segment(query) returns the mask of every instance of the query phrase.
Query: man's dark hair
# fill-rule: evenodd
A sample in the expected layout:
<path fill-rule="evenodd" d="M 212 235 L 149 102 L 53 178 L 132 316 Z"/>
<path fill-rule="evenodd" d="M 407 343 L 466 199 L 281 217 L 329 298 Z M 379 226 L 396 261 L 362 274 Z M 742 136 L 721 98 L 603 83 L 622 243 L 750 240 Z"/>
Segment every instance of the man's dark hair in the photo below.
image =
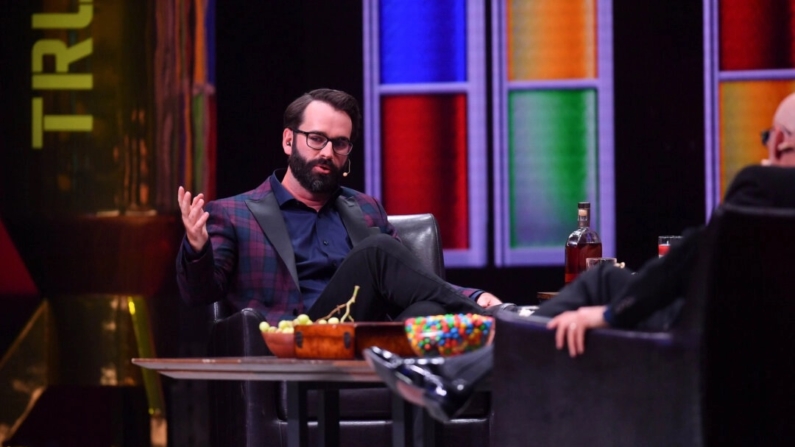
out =
<path fill-rule="evenodd" d="M 361 125 L 361 115 L 359 105 L 356 99 L 347 93 L 339 90 L 329 89 L 316 89 L 304 94 L 292 102 L 286 109 L 284 115 L 284 128 L 297 129 L 303 121 L 303 115 L 306 108 L 312 101 L 321 101 L 330 105 L 336 109 L 345 113 L 350 117 L 352 124 L 352 129 L 350 138 L 353 142 L 358 136 Z"/>

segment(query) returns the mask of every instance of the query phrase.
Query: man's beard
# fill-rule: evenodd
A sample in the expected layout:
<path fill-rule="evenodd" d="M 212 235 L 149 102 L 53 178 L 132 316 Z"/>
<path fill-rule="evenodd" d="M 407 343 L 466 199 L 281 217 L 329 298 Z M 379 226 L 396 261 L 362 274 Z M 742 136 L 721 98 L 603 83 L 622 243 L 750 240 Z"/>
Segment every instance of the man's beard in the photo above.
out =
<path fill-rule="evenodd" d="M 288 159 L 288 163 L 293 175 L 298 181 L 301 186 L 313 193 L 329 194 L 335 191 L 339 188 L 342 172 L 330 159 L 320 158 L 310 161 L 300 155 L 297 150 L 293 150 Z M 319 165 L 325 166 L 329 169 L 329 173 L 317 173 L 313 172 L 313 168 Z"/>

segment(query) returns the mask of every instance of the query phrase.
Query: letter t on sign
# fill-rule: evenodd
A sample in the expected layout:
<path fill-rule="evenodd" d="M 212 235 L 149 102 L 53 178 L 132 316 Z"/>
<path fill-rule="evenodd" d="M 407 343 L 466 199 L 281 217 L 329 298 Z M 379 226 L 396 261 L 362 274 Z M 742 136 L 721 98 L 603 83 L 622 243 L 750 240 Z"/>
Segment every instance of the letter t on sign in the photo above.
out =
<path fill-rule="evenodd" d="M 35 96 L 32 100 L 32 147 L 39 150 L 43 145 L 43 131 L 60 131 L 75 132 L 80 131 L 89 132 L 93 130 L 93 115 L 44 115 L 43 110 L 43 99 Z"/>

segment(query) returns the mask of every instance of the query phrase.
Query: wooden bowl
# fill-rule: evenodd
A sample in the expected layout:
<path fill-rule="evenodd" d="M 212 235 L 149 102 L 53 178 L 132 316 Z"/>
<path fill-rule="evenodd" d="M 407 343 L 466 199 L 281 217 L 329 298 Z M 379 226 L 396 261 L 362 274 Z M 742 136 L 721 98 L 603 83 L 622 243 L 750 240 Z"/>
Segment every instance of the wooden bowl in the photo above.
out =
<path fill-rule="evenodd" d="M 354 359 L 356 355 L 355 346 L 355 323 L 340 323 L 338 324 L 323 324 L 299 325 L 295 327 L 296 335 L 296 357 L 301 358 L 324 359 Z"/>
<path fill-rule="evenodd" d="M 374 346 L 378 346 L 401 356 L 414 356 L 413 352 L 404 331 L 402 322 L 362 322 L 358 323 L 296 325 L 295 349 L 296 357 L 301 358 L 328 359 L 351 359 L 362 358 L 362 350 Z"/>
<path fill-rule="evenodd" d="M 295 358 L 295 342 L 294 333 L 268 332 L 263 332 L 262 335 L 265 342 L 272 354 L 280 358 Z"/>
<path fill-rule="evenodd" d="M 415 355 L 405 334 L 403 322 L 368 322 L 356 323 L 356 348 L 357 356 L 361 358 L 362 351 L 368 348 L 375 346 L 382 348 L 402 357 L 410 357 Z"/>

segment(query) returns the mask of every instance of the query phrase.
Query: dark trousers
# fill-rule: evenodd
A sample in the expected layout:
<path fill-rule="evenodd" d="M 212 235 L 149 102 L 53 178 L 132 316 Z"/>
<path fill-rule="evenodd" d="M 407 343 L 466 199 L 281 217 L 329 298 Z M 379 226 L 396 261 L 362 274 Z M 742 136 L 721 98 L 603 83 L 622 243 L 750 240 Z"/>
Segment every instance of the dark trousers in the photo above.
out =
<path fill-rule="evenodd" d="M 324 317 L 339 305 L 347 302 L 353 294 L 355 285 L 360 286 L 354 303 L 350 308 L 354 321 L 382 321 L 386 319 L 401 320 L 415 316 L 455 313 L 483 313 L 484 309 L 473 300 L 460 292 L 434 273 L 423 267 L 418 259 L 402 244 L 388 235 L 380 234 L 366 238 L 352 249 L 317 300 L 307 312 L 312 321 Z M 337 316 L 344 313 L 344 308 Z"/>
<path fill-rule="evenodd" d="M 542 303 L 533 315 L 547 317 L 553 317 L 563 312 L 577 309 L 581 307 L 590 306 L 607 305 L 613 299 L 618 297 L 628 283 L 632 276 L 632 272 L 627 270 L 604 264 L 582 273 L 579 278 L 566 286 L 553 298 Z"/>
<path fill-rule="evenodd" d="M 575 281 L 563 288 L 557 296 L 541 304 L 532 315 L 552 318 L 563 312 L 586 306 L 606 305 L 622 296 L 624 290 L 633 276 L 631 271 L 601 264 L 598 268 L 585 272 Z M 489 345 L 479 350 L 449 358 L 444 364 L 443 372 L 447 378 L 460 378 L 470 383 L 477 383 L 489 375 L 493 367 L 493 346 Z M 671 305 L 657 311 L 641 322 L 636 329 L 649 330 L 666 330 L 672 325 L 681 310 L 682 300 L 678 300 Z"/>
<path fill-rule="evenodd" d="M 451 379 L 457 378 L 471 384 L 476 384 L 485 378 L 490 374 L 493 367 L 493 345 L 490 344 L 482 348 L 453 357 L 448 358 L 441 367 L 444 376 Z"/>
<path fill-rule="evenodd" d="M 553 298 L 540 305 L 533 315 L 551 318 L 563 312 L 573 310 L 586 306 L 608 305 L 625 295 L 624 291 L 633 277 L 632 271 L 611 266 L 606 264 L 585 272 L 575 281 L 566 286 Z M 656 311 L 640 322 L 634 329 L 657 331 L 668 330 L 676 320 L 683 304 L 683 300 L 679 299 L 672 304 Z"/>

